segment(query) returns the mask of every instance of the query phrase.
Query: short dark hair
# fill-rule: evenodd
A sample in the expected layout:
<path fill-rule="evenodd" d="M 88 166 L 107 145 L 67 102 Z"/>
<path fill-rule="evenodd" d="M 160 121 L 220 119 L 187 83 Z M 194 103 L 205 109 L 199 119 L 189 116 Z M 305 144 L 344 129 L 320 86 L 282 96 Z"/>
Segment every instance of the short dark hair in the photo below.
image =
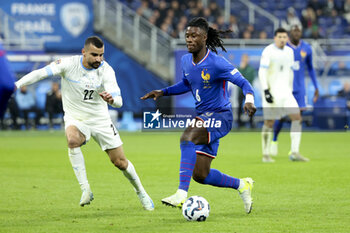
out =
<path fill-rule="evenodd" d="M 98 48 L 102 48 L 104 45 L 103 41 L 102 40 L 102 39 L 97 36 L 90 36 L 92 37 L 88 37 L 85 42 L 84 47 L 86 47 L 90 45 L 91 44 Z"/>
<path fill-rule="evenodd" d="M 224 30 L 226 31 L 217 30 L 209 26 L 208 22 L 205 18 L 201 17 L 196 17 L 198 18 L 194 18 L 188 23 L 187 27 L 192 26 L 194 27 L 198 27 L 204 30 L 207 34 L 206 46 L 211 50 L 216 53 L 217 53 L 216 47 L 220 47 L 222 50 L 226 52 L 226 50 L 224 46 L 223 47 L 223 42 L 221 38 L 221 34 L 222 35 L 233 31 L 229 30 Z"/>
<path fill-rule="evenodd" d="M 283 28 L 279 28 L 275 30 L 274 35 L 275 36 L 279 33 L 287 33 L 288 34 L 287 30 L 286 30 Z"/>

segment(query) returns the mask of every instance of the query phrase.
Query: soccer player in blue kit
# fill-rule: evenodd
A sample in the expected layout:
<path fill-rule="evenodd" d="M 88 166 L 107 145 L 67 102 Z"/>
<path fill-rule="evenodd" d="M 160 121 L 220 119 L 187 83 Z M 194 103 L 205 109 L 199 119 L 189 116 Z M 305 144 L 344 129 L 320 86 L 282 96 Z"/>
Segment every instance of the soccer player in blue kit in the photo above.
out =
<path fill-rule="evenodd" d="M 6 110 L 7 104 L 8 101 L 15 89 L 14 78 L 12 72 L 11 72 L 9 67 L 9 63 L 5 55 L 6 53 L 0 42 L 0 119 L 1 119 Z"/>
<path fill-rule="evenodd" d="M 294 52 L 294 61 L 295 59 L 294 67 L 293 94 L 298 104 L 301 111 L 302 111 L 306 108 L 305 97 L 306 99 L 305 82 L 305 66 L 306 66 L 311 79 L 315 89 L 313 100 L 313 102 L 316 102 L 319 96 L 319 92 L 316 77 L 315 71 L 312 62 L 312 49 L 310 45 L 305 41 L 301 40 L 302 32 L 299 26 L 295 25 L 291 27 L 290 34 L 290 40 L 287 44 Z M 274 126 L 274 132 L 273 139 L 271 144 L 270 151 L 271 155 L 276 156 L 278 153 L 278 143 L 277 141 L 278 135 L 281 130 L 283 125 L 284 119 L 280 119 L 275 121 Z M 292 161 L 299 161 L 297 158 L 289 156 Z"/>
<path fill-rule="evenodd" d="M 162 203 L 171 206 L 180 208 L 186 199 L 190 183 L 192 177 L 196 182 L 209 185 L 236 189 L 243 200 L 246 213 L 250 213 L 252 208 L 252 200 L 251 193 L 254 181 L 250 178 L 239 179 L 225 174 L 215 169 L 210 168 L 212 160 L 216 157 L 219 144 L 219 139 L 225 136 L 231 130 L 233 121 L 232 110 L 227 90 L 227 81 L 231 82 L 241 88 L 246 98 L 244 108 L 245 112 L 252 116 L 256 111 L 254 104 L 254 92 L 252 87 L 246 79 L 241 75 L 237 69 L 224 58 L 217 55 L 216 47 L 221 47 L 225 52 L 220 35 L 225 32 L 216 30 L 210 27 L 204 18 L 200 17 L 191 20 L 186 29 L 186 43 L 189 54 L 184 55 L 182 59 L 183 79 L 179 83 L 161 90 L 154 90 L 141 97 L 141 99 L 153 98 L 155 100 L 162 96 L 178 95 L 191 91 L 196 101 L 196 124 L 188 126 L 183 133 L 180 140 L 181 158 L 179 176 L 179 184 L 177 192 L 173 195 L 162 199 Z M 204 127 L 202 123 L 206 121 L 215 119 L 221 121 L 221 128 L 209 127 Z"/>

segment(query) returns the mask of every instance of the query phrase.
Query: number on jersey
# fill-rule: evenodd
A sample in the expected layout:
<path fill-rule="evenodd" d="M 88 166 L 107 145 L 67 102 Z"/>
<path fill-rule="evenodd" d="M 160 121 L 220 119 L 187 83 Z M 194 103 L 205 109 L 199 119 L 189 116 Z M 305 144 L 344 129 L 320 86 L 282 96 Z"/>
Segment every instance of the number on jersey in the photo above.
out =
<path fill-rule="evenodd" d="M 89 100 L 93 99 L 92 95 L 94 91 L 95 90 L 86 90 L 85 88 L 84 93 L 84 100 Z"/>

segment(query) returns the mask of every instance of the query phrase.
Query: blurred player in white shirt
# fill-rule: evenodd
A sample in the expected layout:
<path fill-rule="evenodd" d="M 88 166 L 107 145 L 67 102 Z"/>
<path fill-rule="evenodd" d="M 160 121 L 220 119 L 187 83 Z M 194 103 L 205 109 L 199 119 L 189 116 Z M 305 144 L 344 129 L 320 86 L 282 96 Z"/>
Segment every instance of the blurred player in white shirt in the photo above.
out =
<path fill-rule="evenodd" d="M 275 31 L 274 38 L 274 43 L 270 44 L 263 50 L 259 70 L 259 77 L 264 96 L 263 101 L 264 124 L 262 130 L 262 142 L 263 162 L 274 162 L 270 154 L 270 145 L 272 137 L 273 124 L 275 119 L 279 119 L 284 116 L 288 115 L 291 120 L 291 152 L 290 159 L 293 161 L 308 161 L 308 159 L 301 156 L 299 151 L 301 136 L 301 117 L 298 105 L 292 93 L 293 89 L 293 76 L 294 54 L 292 49 L 286 45 L 288 38 L 287 30 L 280 28 Z"/>
<path fill-rule="evenodd" d="M 94 199 L 87 179 L 84 160 L 80 147 L 86 143 L 92 136 L 99 145 L 108 155 L 112 163 L 123 172 L 134 187 L 139 198 L 145 210 L 154 210 L 153 202 L 144 189 L 132 163 L 126 158 L 123 151 L 122 142 L 118 133 L 109 116 L 107 103 L 116 108 L 120 108 L 122 104 L 121 92 L 117 83 L 114 70 L 107 62 L 103 60 L 104 50 L 104 45 L 102 40 L 98 36 L 93 36 L 86 39 L 81 55 L 60 59 L 41 69 L 33 71 L 25 76 L 16 83 L 17 88 L 30 84 L 50 76 L 61 75 L 62 99 L 64 112 L 65 130 L 68 146 L 68 153 L 74 171 L 82 190 L 82 196 L 80 202 L 81 207 L 88 204 Z"/>

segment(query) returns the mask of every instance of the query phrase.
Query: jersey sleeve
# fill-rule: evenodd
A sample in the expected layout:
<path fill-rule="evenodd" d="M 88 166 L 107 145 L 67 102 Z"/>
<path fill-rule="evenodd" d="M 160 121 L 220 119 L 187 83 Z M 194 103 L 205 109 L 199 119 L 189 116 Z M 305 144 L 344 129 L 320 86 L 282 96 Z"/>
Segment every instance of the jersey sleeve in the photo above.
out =
<path fill-rule="evenodd" d="M 112 67 L 108 66 L 108 67 L 105 72 L 103 77 L 104 83 L 103 82 L 104 89 L 107 93 L 111 94 L 114 100 L 113 104 L 111 106 L 116 108 L 120 108 L 122 105 L 122 101 L 121 92 L 119 86 L 118 86 L 115 73 Z"/>
<path fill-rule="evenodd" d="M 64 59 L 59 59 L 44 67 L 40 69 L 35 70 L 22 77 L 22 78 L 15 83 L 17 88 L 34 83 L 45 78 L 57 75 L 59 75 L 59 73 L 62 77 L 66 68 L 73 64 L 73 63 L 70 58 L 66 58 Z"/>
<path fill-rule="evenodd" d="M 244 78 L 238 70 L 238 69 L 234 67 L 231 63 L 224 58 L 223 57 L 219 57 L 219 58 L 216 62 L 216 69 L 218 73 L 215 78 L 229 81 L 234 84 L 238 86 L 242 89 L 244 95 L 249 94 L 255 95 L 252 87 L 248 80 Z"/>
<path fill-rule="evenodd" d="M 315 88 L 316 89 L 318 89 L 318 87 L 316 78 L 316 74 L 315 70 L 313 66 L 313 59 L 312 50 L 311 46 L 308 45 L 308 50 L 307 55 L 305 61 L 310 77 Z"/>
<path fill-rule="evenodd" d="M 182 80 L 179 82 L 173 85 L 162 89 L 163 93 L 163 96 L 178 95 L 183 94 L 190 91 L 191 89 L 190 83 L 188 81 L 185 75 L 185 71 L 184 69 L 185 65 L 185 61 L 184 56 L 181 58 L 182 76 Z"/>
<path fill-rule="evenodd" d="M 258 74 L 262 90 L 266 90 L 269 89 L 268 83 L 267 81 L 267 77 L 268 69 L 270 65 L 270 56 L 267 48 L 265 48 L 262 53 L 262 55 L 260 60 L 260 64 Z"/>
<path fill-rule="evenodd" d="M 185 78 L 183 78 L 182 81 L 179 82 L 171 86 L 167 87 L 163 89 L 162 88 L 163 94 L 164 96 L 177 95 L 183 94 L 191 90 L 190 85 L 187 79 Z"/>
<path fill-rule="evenodd" d="M 73 64 L 72 57 L 68 58 L 65 58 L 59 59 L 50 63 L 49 65 L 45 67 L 46 73 L 47 71 L 48 76 L 52 76 L 59 75 L 64 76 L 65 71 L 69 69 L 69 67 Z"/>

